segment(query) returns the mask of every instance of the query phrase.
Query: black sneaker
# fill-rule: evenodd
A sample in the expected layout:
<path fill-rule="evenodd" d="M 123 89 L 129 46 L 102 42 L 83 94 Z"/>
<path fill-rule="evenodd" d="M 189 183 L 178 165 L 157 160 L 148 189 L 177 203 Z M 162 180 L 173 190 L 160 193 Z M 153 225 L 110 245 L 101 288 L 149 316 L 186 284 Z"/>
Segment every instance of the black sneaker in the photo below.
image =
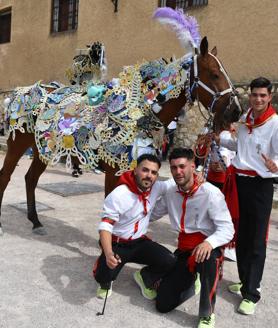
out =
<path fill-rule="evenodd" d="M 72 172 L 72 177 L 78 178 L 79 177 L 78 172 L 75 168 Z"/>

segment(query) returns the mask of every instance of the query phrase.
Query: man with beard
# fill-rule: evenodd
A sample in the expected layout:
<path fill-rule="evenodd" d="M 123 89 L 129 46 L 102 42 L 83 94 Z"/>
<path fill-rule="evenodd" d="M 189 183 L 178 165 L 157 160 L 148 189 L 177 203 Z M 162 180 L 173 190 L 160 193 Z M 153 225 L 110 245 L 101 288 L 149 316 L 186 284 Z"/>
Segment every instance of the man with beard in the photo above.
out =
<path fill-rule="evenodd" d="M 134 277 L 141 290 L 144 297 L 151 300 L 157 296 L 154 287 L 155 282 L 175 265 L 176 259 L 174 255 L 166 248 L 153 241 L 146 235 L 149 223 L 150 216 L 157 200 L 166 190 L 168 183 L 157 181 L 158 173 L 161 164 L 158 158 L 151 154 L 143 154 L 137 160 L 137 167 L 132 171 L 125 172 L 121 177 L 119 181 L 119 186 L 112 191 L 105 199 L 102 218 L 99 228 L 100 238 L 100 242 L 102 249 L 102 253 L 94 265 L 94 276 L 96 280 L 100 285 L 97 290 L 97 297 L 104 298 L 111 295 L 112 291 L 111 284 L 116 278 L 124 265 L 129 262 L 148 265 L 141 270 L 135 272 Z"/>
<path fill-rule="evenodd" d="M 169 157 L 170 169 L 176 184 L 171 186 L 157 204 L 152 214 L 152 219 L 158 219 L 163 215 L 168 214 L 171 222 L 172 228 L 178 232 L 178 247 L 175 253 L 177 260 L 174 268 L 166 275 L 162 279 L 157 291 L 156 306 L 158 311 L 164 313 L 171 311 L 197 292 L 197 287 L 195 283 L 198 274 L 200 275 L 201 287 L 199 310 L 199 323 L 198 328 L 207 328 L 214 327 L 215 323 L 214 309 L 216 298 L 216 289 L 219 277 L 220 266 L 223 258 L 221 247 L 226 244 L 232 239 L 234 232 L 230 214 L 226 205 L 223 195 L 220 190 L 208 182 L 200 183 L 195 173 L 194 153 L 191 149 L 178 148 L 173 150 Z"/>

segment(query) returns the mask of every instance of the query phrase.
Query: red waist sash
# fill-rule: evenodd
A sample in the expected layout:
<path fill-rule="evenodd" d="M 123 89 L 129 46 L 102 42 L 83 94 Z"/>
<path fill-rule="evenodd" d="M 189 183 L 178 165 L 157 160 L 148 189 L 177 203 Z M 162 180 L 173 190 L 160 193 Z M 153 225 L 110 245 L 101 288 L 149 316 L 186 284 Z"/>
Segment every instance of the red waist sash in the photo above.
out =
<path fill-rule="evenodd" d="M 211 170 L 208 171 L 207 181 L 210 181 L 220 183 L 224 183 L 226 178 L 226 172 L 218 172 Z"/>
<path fill-rule="evenodd" d="M 186 233 L 183 231 L 179 233 L 178 242 L 178 249 L 182 250 L 183 251 L 193 251 L 194 248 L 201 243 L 208 237 L 203 234 L 199 232 L 193 233 Z M 190 255 L 187 261 L 189 270 L 189 271 L 193 273 L 195 272 L 195 268 L 196 264 L 195 257 L 194 255 Z"/>
<path fill-rule="evenodd" d="M 227 168 L 226 173 L 226 178 L 222 191 L 225 197 L 226 202 L 232 218 L 235 230 L 235 235 L 233 241 L 233 243 L 236 239 L 237 232 L 239 220 L 239 209 L 238 194 L 236 182 L 236 175 L 237 173 L 242 174 L 253 177 L 258 176 L 257 172 L 252 170 L 245 170 L 239 169 L 231 165 Z"/>
<path fill-rule="evenodd" d="M 134 241 L 138 241 L 142 239 L 148 239 L 150 240 L 149 236 L 143 235 L 140 237 L 135 239 L 131 239 L 131 237 L 128 239 L 122 238 L 112 234 L 112 242 L 121 243 L 128 243 Z"/>

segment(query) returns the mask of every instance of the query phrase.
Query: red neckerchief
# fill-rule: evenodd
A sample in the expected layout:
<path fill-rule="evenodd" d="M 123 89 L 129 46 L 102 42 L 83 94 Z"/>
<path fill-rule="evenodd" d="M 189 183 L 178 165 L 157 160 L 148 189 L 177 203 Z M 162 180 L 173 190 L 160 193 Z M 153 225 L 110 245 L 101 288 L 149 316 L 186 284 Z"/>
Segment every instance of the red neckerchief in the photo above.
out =
<path fill-rule="evenodd" d="M 151 191 L 151 189 L 148 191 L 144 192 L 138 189 L 134 173 L 134 171 L 127 171 L 121 175 L 119 180 L 118 182 L 118 186 L 123 184 L 127 185 L 127 186 L 132 193 L 136 194 L 141 202 L 143 202 L 144 210 L 144 215 L 148 214 L 147 213 L 147 203 L 148 199 L 147 198 L 149 195 Z"/>
<path fill-rule="evenodd" d="M 205 235 L 199 232 L 193 233 L 186 233 L 185 230 L 185 223 L 186 203 L 188 198 L 193 196 L 196 192 L 198 189 L 200 185 L 198 182 L 197 175 L 194 174 L 194 181 L 193 185 L 189 190 L 185 192 L 180 189 L 176 192 L 180 193 L 183 196 L 182 211 L 180 222 L 181 229 L 178 238 L 178 249 L 182 250 L 183 251 L 192 251 L 196 246 L 204 241 L 206 237 Z M 196 265 L 195 256 L 191 255 L 190 255 L 187 260 L 188 267 L 189 271 L 193 273 L 195 270 Z"/>
<path fill-rule="evenodd" d="M 182 212 L 180 220 L 181 233 L 185 231 L 185 219 L 186 207 L 186 203 L 188 198 L 193 196 L 198 189 L 200 185 L 198 182 L 197 175 L 194 174 L 194 181 L 193 185 L 188 191 L 184 191 L 179 188 L 180 189 L 176 192 L 180 194 L 181 194 L 183 198 L 182 207 Z"/>
<path fill-rule="evenodd" d="M 251 114 L 253 113 L 253 109 L 252 108 L 250 109 L 249 110 L 247 115 L 245 124 L 249 130 L 249 134 L 253 133 L 252 132 L 252 129 L 260 126 L 267 122 L 268 120 L 272 118 L 272 116 L 276 115 L 276 111 L 272 106 L 270 103 L 269 105 L 265 112 L 261 114 L 258 118 L 255 119 L 253 125 L 251 122 Z"/>

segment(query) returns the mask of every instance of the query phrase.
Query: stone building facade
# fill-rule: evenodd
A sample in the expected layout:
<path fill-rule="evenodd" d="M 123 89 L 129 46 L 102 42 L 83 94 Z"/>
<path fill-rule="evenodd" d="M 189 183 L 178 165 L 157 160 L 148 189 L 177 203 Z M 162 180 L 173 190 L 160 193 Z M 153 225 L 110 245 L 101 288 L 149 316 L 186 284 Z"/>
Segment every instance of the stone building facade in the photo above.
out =
<path fill-rule="evenodd" d="M 278 2 L 271 0 L 232 0 L 140 0 L 37 0 L 0 0 L 0 93 L 18 86 L 28 85 L 40 80 L 48 81 L 55 80 L 66 83 L 65 72 L 70 65 L 77 49 L 84 48 L 86 44 L 99 40 L 105 44 L 108 63 L 108 78 L 118 75 L 123 66 L 133 64 L 143 59 L 150 60 L 161 57 L 182 56 L 183 50 L 174 34 L 151 19 L 153 12 L 158 6 L 166 4 L 170 5 L 187 6 L 188 14 L 195 16 L 199 23 L 202 36 L 207 35 L 211 49 L 217 44 L 219 57 L 224 64 L 232 81 L 239 83 L 246 83 L 255 77 L 262 75 L 274 80 L 278 80 L 278 66 L 276 62 L 278 50 L 278 26 L 277 22 Z M 196 110 L 191 109 L 187 114 L 187 119 L 191 135 L 196 135 L 201 121 Z M 64 11 L 66 20 L 59 20 L 57 6 L 61 6 L 61 13 L 67 5 L 72 12 Z M 4 29 L 10 29 L 10 36 Z"/>
<path fill-rule="evenodd" d="M 116 76 L 124 65 L 136 63 L 144 58 L 148 60 L 160 57 L 181 56 L 183 52 L 175 35 L 151 19 L 152 14 L 159 4 L 176 3 L 181 7 L 186 3 L 202 3 L 206 4 L 188 8 L 187 12 L 196 17 L 199 23 L 202 36 L 207 35 L 211 49 L 216 44 L 220 57 L 234 82 L 246 82 L 259 75 L 264 75 L 276 80 L 278 76 L 278 66 L 276 62 L 278 47 L 278 26 L 277 22 L 278 2 L 271 0 L 256 1 L 252 0 L 205 0 L 178 1 L 168 0 L 93 0 L 79 0 L 77 20 L 77 25 L 68 30 L 59 32 L 53 31 L 53 6 L 58 2 L 76 4 L 77 0 L 0 0 L 0 22 L 9 8 L 11 13 L 11 30 L 9 42 L 1 42 L 2 23 L 0 27 L 0 89 L 5 90 L 16 86 L 32 84 L 35 80 L 55 80 L 66 82 L 65 71 L 70 64 L 76 49 L 83 48 L 88 43 L 98 40 L 103 42 L 106 47 L 109 70 L 109 77 Z M 114 12 L 114 3 L 117 3 L 117 12 Z"/>

